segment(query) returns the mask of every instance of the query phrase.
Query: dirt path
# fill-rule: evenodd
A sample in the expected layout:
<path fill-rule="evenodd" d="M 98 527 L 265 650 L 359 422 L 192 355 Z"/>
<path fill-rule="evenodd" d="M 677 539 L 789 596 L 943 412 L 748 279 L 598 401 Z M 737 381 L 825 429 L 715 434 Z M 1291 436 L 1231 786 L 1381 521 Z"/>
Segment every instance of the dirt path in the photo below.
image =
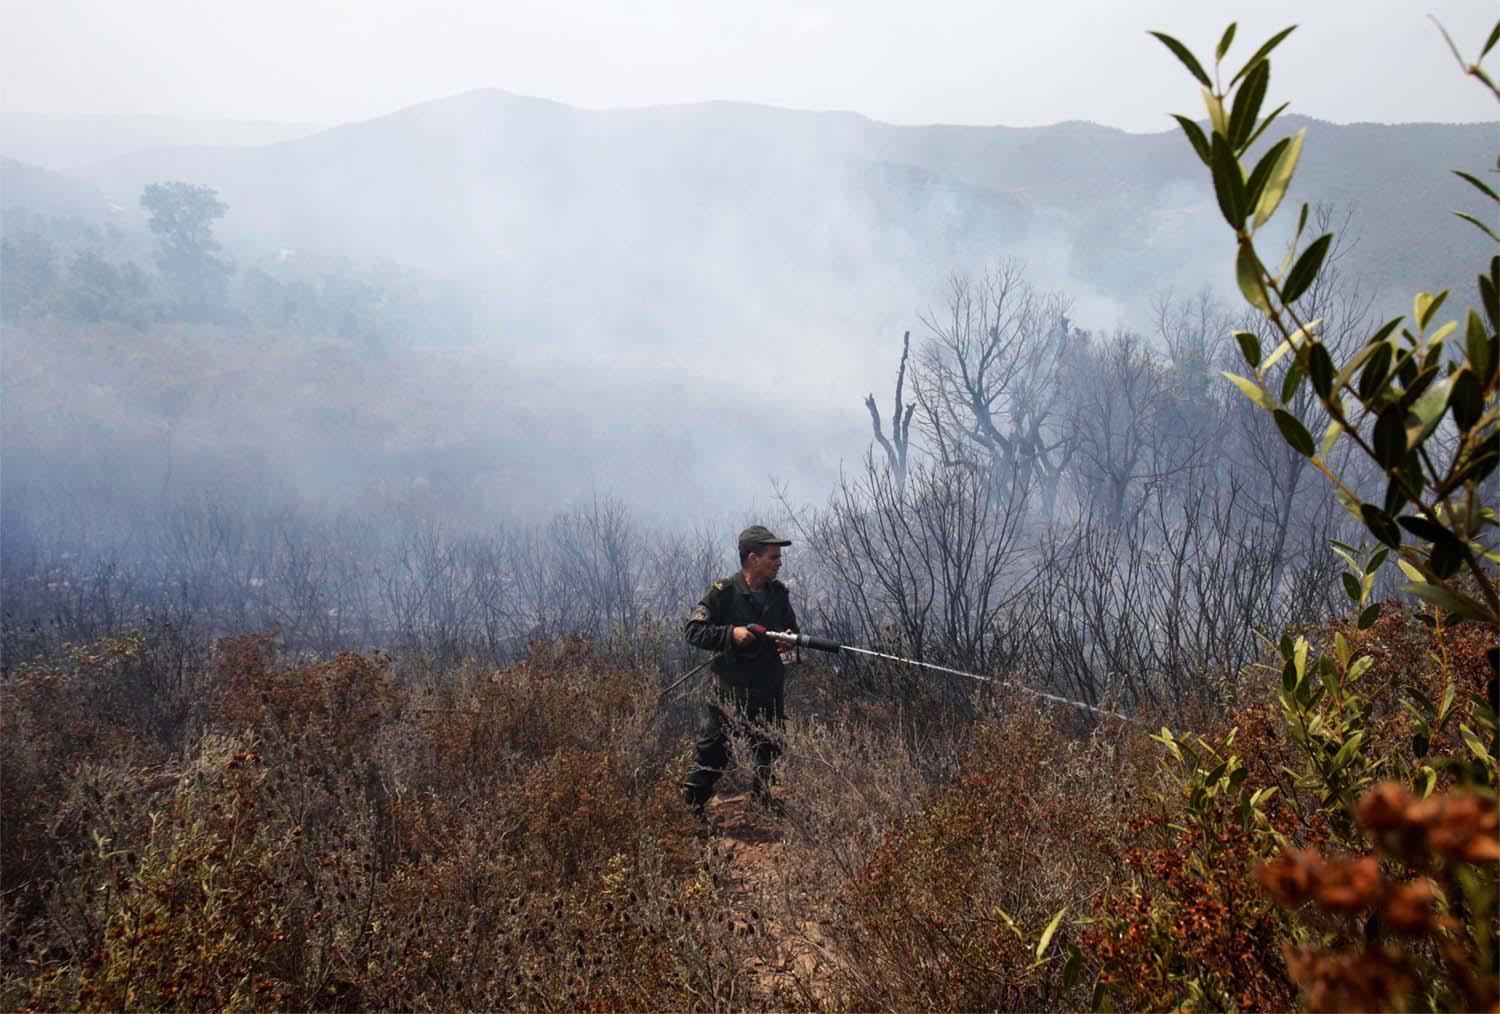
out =
<path fill-rule="evenodd" d="M 786 824 L 753 805 L 747 794 L 718 796 L 707 807 L 715 832 L 708 845 L 726 855 L 732 910 L 736 926 L 748 932 L 753 925 L 763 936 L 763 956 L 755 961 L 754 993 L 770 1007 L 826 1005 L 836 999 L 830 972 L 827 936 L 816 920 L 788 914 L 808 911 L 807 899 L 793 896 L 785 874 L 788 863 L 798 863 L 797 849 L 786 842 Z"/>

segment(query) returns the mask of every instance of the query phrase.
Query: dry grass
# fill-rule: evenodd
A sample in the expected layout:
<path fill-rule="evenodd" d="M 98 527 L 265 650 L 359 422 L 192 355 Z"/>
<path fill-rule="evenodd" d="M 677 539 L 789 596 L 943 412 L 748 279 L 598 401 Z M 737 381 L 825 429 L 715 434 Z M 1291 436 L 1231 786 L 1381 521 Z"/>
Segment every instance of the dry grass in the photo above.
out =
<path fill-rule="evenodd" d="M 1326 982 L 1342 967 L 1255 879 L 1276 854 L 1267 837 L 1237 829 L 1232 806 L 1186 806 L 1182 777 L 1138 729 L 1094 727 L 1004 695 L 956 702 L 939 687 L 900 702 L 866 695 L 830 669 L 796 672 L 777 791 L 789 809 L 778 822 L 745 807 L 748 769 L 732 770 L 721 783 L 720 838 L 700 843 L 676 787 L 689 762 L 691 699 L 657 705 L 657 673 L 575 641 L 538 646 L 524 663 L 500 670 L 469 663 L 447 668 L 352 653 L 301 665 L 278 660 L 270 637 L 221 641 L 208 663 L 168 682 L 139 639 L 115 638 L 15 673 L 0 690 L 3 727 L 3 1003 L 10 1008 L 595 1009 L 1083 1009 L 1109 992 L 1120 1005 L 1284 1006 L 1298 1001 L 1295 967 Z M 1481 707 L 1478 639 L 1453 634 L 1436 647 L 1417 626 L 1393 621 L 1375 632 L 1373 679 L 1461 681 L 1457 708 Z M 1244 706 L 1204 731 L 1213 744 L 1236 725 L 1248 785 L 1270 783 L 1296 755 L 1265 706 Z M 1327 842 L 1338 815 L 1291 791 L 1267 818 L 1299 847 Z M 1370 740 L 1385 751 L 1403 749 L 1403 711 L 1372 713 Z M 1443 664 L 1402 667 L 1418 647 Z M 1433 743 L 1434 756 L 1463 748 L 1447 734 Z M 1298 963 L 1289 969 L 1280 951 L 1295 944 Z"/>

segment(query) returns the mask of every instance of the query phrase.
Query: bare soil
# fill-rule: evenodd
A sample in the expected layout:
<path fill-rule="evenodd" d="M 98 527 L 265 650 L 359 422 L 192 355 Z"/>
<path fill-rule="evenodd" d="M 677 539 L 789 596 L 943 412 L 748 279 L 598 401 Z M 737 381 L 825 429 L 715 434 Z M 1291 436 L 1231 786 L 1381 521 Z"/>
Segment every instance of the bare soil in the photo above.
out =
<path fill-rule="evenodd" d="M 832 974 L 834 960 L 828 936 L 811 907 L 812 899 L 796 886 L 798 878 L 789 874 L 807 861 L 789 841 L 789 818 L 774 816 L 755 804 L 747 793 L 716 796 L 706 807 L 715 833 L 704 845 L 727 858 L 731 919 L 737 932 L 761 937 L 752 992 L 758 1002 L 773 1008 L 824 1006 L 836 1000 Z"/>

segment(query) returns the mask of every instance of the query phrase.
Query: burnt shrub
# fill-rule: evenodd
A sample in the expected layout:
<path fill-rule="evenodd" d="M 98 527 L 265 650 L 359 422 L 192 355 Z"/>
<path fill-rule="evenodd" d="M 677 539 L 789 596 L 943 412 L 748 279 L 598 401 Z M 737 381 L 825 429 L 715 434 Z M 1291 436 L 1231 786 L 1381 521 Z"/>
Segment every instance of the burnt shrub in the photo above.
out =
<path fill-rule="evenodd" d="M 1086 743 L 1060 734 L 1052 722 L 1027 709 L 974 727 L 960 773 L 917 812 L 891 831 L 865 867 L 844 887 L 836 937 L 848 959 L 847 996 L 856 1009 L 1038 1009 L 1077 1005 L 1083 995 L 1075 991 L 1080 960 L 1066 912 L 1082 914 L 1108 871 L 1118 865 L 1120 845 L 1111 822 L 1117 796 L 1096 791 L 1095 773 L 1114 747 L 1103 739 Z"/>
<path fill-rule="evenodd" d="M 594 656 L 583 642 L 539 646 L 525 662 L 499 670 L 469 663 L 438 673 L 413 665 L 403 674 L 387 655 L 343 653 L 324 661 L 281 663 L 272 634 L 222 640 L 202 681 L 216 690 L 202 705 L 206 732 L 172 752 L 111 709 L 93 684 L 131 663 L 134 641 L 102 643 L 51 664 L 34 664 L 5 682 L 5 853 L 4 962 L 0 993 L 11 1007 L 541 1008 L 686 1006 L 747 995 L 754 949 L 731 930 L 723 856 L 705 856 L 678 794 L 682 729 L 666 729 L 651 676 Z"/>

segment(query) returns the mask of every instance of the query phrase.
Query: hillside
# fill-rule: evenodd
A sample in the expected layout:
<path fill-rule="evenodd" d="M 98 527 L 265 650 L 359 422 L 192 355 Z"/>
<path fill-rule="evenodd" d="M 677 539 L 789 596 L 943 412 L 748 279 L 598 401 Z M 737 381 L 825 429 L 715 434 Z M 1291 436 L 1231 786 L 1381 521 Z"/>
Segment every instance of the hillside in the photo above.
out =
<path fill-rule="evenodd" d="M 804 351 L 806 329 L 839 347 L 833 361 L 853 361 L 871 338 L 900 332 L 934 299 L 946 275 L 1004 257 L 1023 258 L 1037 284 L 1071 294 L 1080 317 L 1098 327 L 1145 324 L 1150 293 L 1229 285 L 1216 208 L 1176 130 L 1142 136 L 1082 122 L 1031 128 L 884 125 L 849 113 L 813 113 L 729 103 L 594 112 L 486 89 L 271 144 L 152 148 L 103 159 L 73 173 L 106 197 L 119 224 L 139 225 L 138 195 L 147 182 L 181 178 L 216 188 L 232 210 L 221 231 L 235 248 L 387 260 L 441 273 L 481 294 L 496 333 L 522 351 L 542 343 L 591 355 L 601 348 L 645 345 L 668 356 L 702 348 L 706 332 L 721 349 L 770 340 L 772 352 Z M 1347 269 L 1384 308 L 1405 309 L 1414 282 L 1447 277 L 1482 253 L 1476 232 L 1459 227 L 1416 228 L 1469 201 L 1447 167 L 1481 167 L 1492 157 L 1495 125 L 1338 125 L 1287 117 L 1282 130 L 1308 126 L 1310 137 L 1293 197 L 1353 211 L 1351 231 L 1360 238 Z M 6 167 L 6 190 L 16 190 L 20 170 Z"/>
<path fill-rule="evenodd" d="M 0 155 L 53 170 L 65 170 L 149 148 L 214 145 L 225 146 L 274 144 L 321 129 L 311 124 L 291 124 L 262 121 L 198 120 L 160 116 L 52 115 L 0 111 Z"/>
<path fill-rule="evenodd" d="M 32 213 L 73 217 L 91 223 L 107 221 L 124 209 L 118 208 L 111 209 L 97 188 L 74 178 L 7 157 L 0 156 L 0 214 L 7 215 L 14 212 Z"/>
<path fill-rule="evenodd" d="M 897 127 L 845 113 L 813 113 L 727 103 L 595 112 L 489 90 L 456 96 L 259 148 L 201 148 L 137 152 L 91 166 L 82 175 L 124 205 L 149 181 L 182 177 L 217 187 L 235 212 L 227 226 L 245 238 L 282 247 L 364 252 L 508 284 L 521 296 L 541 281 L 583 273 L 605 280 L 605 297 L 622 270 L 635 286 L 679 284 L 714 293 L 719 270 L 760 278 L 797 250 L 794 277 L 826 279 L 826 299 L 847 300 L 847 288 L 888 273 L 917 282 L 915 298 L 931 278 L 997 255 L 1020 255 L 1035 263 L 1044 283 L 1113 304 L 1128 318 L 1142 289 L 1224 281 L 1199 269 L 1215 208 L 1176 130 L 1142 136 L 1080 122 L 1041 128 Z M 1479 247 L 1462 231 L 1423 230 L 1432 247 L 1407 247 L 1412 223 L 1463 202 L 1463 185 L 1445 174 L 1446 167 L 1482 167 L 1492 155 L 1495 125 L 1336 125 L 1288 117 L 1283 129 L 1311 128 L 1296 197 L 1354 208 L 1362 240 L 1357 271 L 1376 292 L 1404 283 L 1429 264 L 1441 275 L 1449 260 L 1471 257 Z"/>
<path fill-rule="evenodd" d="M 245 502 L 267 499 L 357 512 L 414 495 L 439 506 L 445 517 L 481 524 L 546 516 L 561 506 L 610 492 L 652 505 L 661 515 L 696 520 L 730 490 L 724 509 L 758 493 L 768 473 L 811 481 L 838 471 L 837 449 L 856 445 L 860 419 L 847 411 L 843 429 L 814 421 L 762 416 L 722 404 L 722 392 L 666 377 L 646 393 L 621 388 L 608 373 L 520 363 L 487 348 L 393 349 L 375 355 L 359 341 L 200 325 L 157 325 L 141 333 L 121 326 L 86 327 L 51 324 L 8 327 L 0 366 L 6 386 L 0 409 L 8 499 L 13 506 L 41 489 L 91 490 L 98 516 L 164 495 L 191 500 L 212 490 Z M 769 446 L 779 449 L 760 466 L 743 469 Z"/>
<path fill-rule="evenodd" d="M 920 315 L 943 302 L 947 278 L 1011 256 L 1025 261 L 1030 282 L 1068 295 L 1077 325 L 1104 332 L 1121 323 L 1150 333 L 1152 296 L 1229 287 L 1228 239 L 1203 176 L 1177 132 L 1140 135 L 1076 121 L 1043 128 L 897 127 L 846 113 L 814 113 L 730 103 L 594 112 L 492 90 L 472 92 L 272 144 L 138 149 L 65 174 L 6 160 L 0 170 L 7 221 L 38 211 L 92 222 L 124 258 L 150 264 L 139 193 L 150 182 L 178 178 L 214 187 L 231 209 L 217 229 L 239 271 L 297 269 L 325 285 L 340 263 L 409 265 L 454 293 L 425 299 L 423 345 L 443 344 L 444 318 L 462 322 L 450 343 L 477 346 L 484 405 L 453 423 L 418 412 L 410 426 L 485 450 L 461 460 L 494 462 L 490 448 L 505 447 L 501 469 L 564 496 L 653 485 L 638 467 L 671 447 L 678 462 L 725 447 L 741 456 L 693 479 L 691 497 L 764 497 L 768 476 L 806 480 L 802 495 L 820 497 L 840 464 L 862 454 L 868 435 L 859 400 L 887 385 L 902 331 L 923 332 Z M 1484 252 L 1477 234 L 1446 214 L 1468 198 L 1446 166 L 1480 166 L 1493 157 L 1494 125 L 1337 125 L 1288 118 L 1283 129 L 1310 129 L 1294 197 L 1354 210 L 1346 273 L 1394 313 L 1408 308 L 1411 289 L 1465 277 Z M 448 357 L 396 354 L 400 386 L 431 376 L 429 405 L 473 405 Z M 348 389 L 319 362 L 290 351 L 284 382 L 271 385 L 275 398 Z M 537 405 L 562 409 L 566 423 L 527 427 L 525 444 L 500 437 Z M 110 389 L 107 361 L 84 356 L 73 374 Z M 148 361 L 170 351 L 182 338 L 163 333 L 139 340 Z M 396 347 L 415 338 L 410 313 L 385 328 Z M 33 449 L 7 432 L 12 463 Z M 731 380 L 746 363 L 761 367 L 748 386 Z M 114 430 L 155 427 L 149 412 Z M 243 349 L 247 334 L 212 340 Z M 195 390 L 200 376 L 181 369 L 174 372 Z M 223 424 L 238 439 L 258 427 Z M 23 365 L 12 351 L 8 384 Z M 327 441 L 299 439 L 298 453 Z M 346 406 L 361 419 L 370 406 Z"/>

